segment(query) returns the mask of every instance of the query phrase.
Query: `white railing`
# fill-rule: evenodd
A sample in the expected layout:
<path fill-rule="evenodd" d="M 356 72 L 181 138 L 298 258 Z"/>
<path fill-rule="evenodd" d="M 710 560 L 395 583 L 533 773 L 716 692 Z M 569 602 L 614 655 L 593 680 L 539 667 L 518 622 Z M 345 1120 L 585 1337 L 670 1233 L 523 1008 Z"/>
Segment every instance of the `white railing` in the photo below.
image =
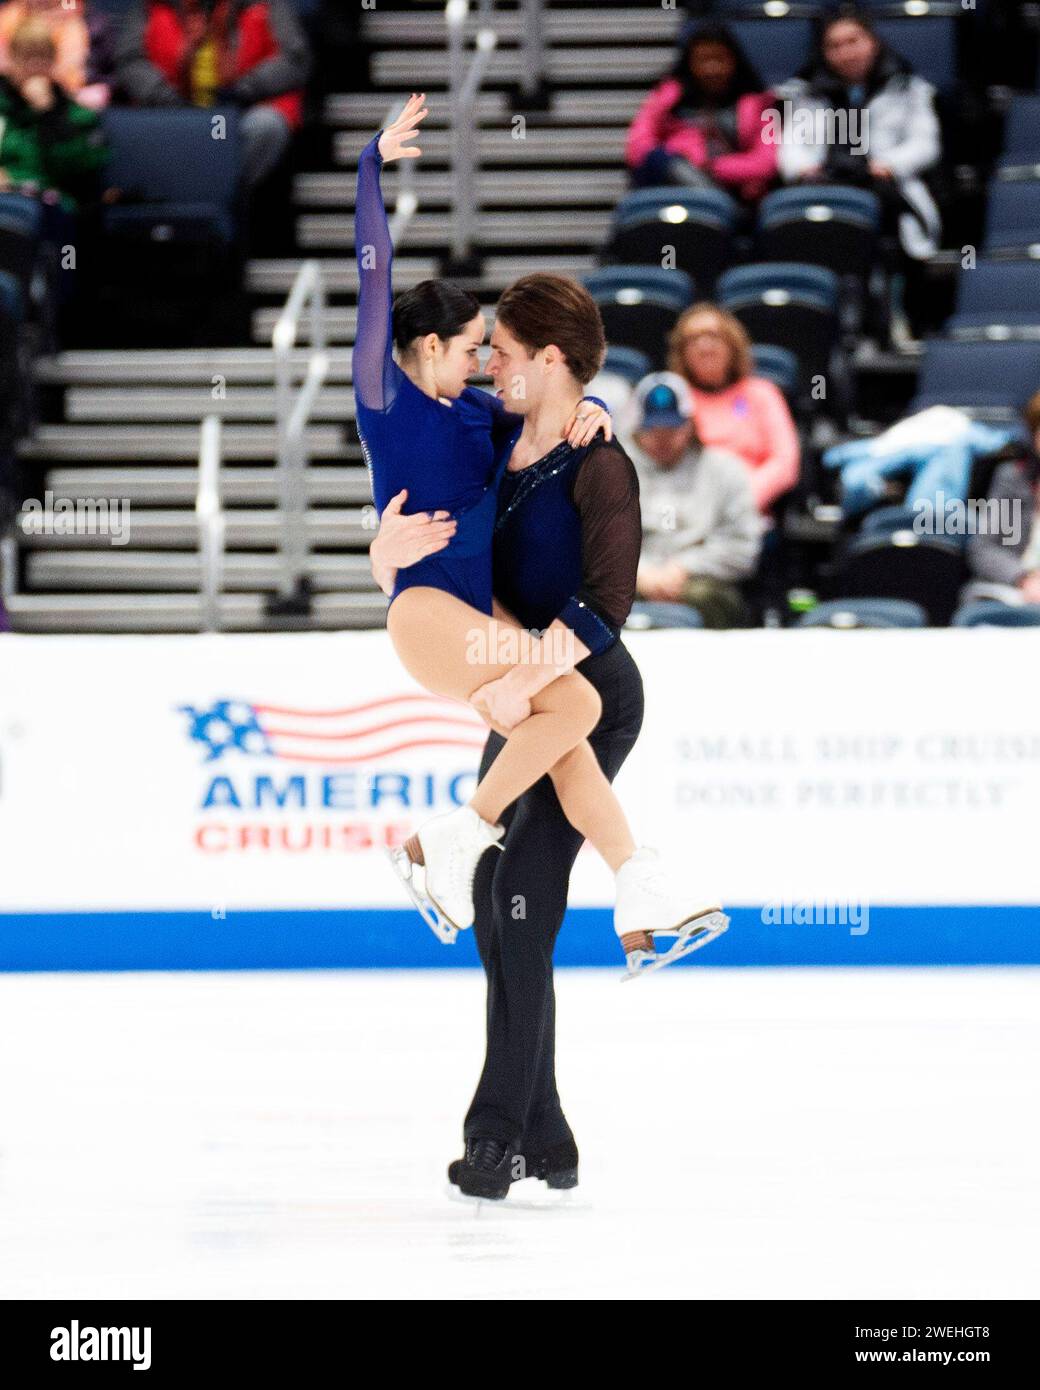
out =
<path fill-rule="evenodd" d="M 451 262 L 461 266 L 469 259 L 473 242 L 476 211 L 476 154 L 477 142 L 473 117 L 477 95 L 498 39 L 494 30 L 486 26 L 476 32 L 476 50 L 466 68 L 465 25 L 469 10 L 468 0 L 446 0 L 445 17 L 448 32 L 449 74 L 452 137 L 451 146 L 451 166 L 453 203 L 451 253 Z M 483 0 L 478 9 L 482 17 L 490 17 L 490 4 Z"/>
<path fill-rule="evenodd" d="M 209 415 L 202 420 L 195 510 L 199 528 L 200 586 L 200 629 L 207 632 L 219 632 L 225 538 L 225 522 L 221 497 L 222 421 L 218 415 Z"/>
<path fill-rule="evenodd" d="M 330 361 L 327 349 L 326 298 L 320 262 L 311 259 L 301 266 L 284 309 L 273 330 L 277 427 L 277 484 L 282 517 L 282 536 L 279 599 L 306 605 L 307 521 L 306 475 L 308 466 L 307 425 L 329 372 Z M 294 389 L 293 360 L 300 321 L 309 309 L 311 353 L 301 388 Z"/>
<path fill-rule="evenodd" d="M 523 96 L 532 97 L 541 91 L 544 79 L 545 67 L 545 9 L 544 0 L 523 0 L 521 11 L 523 16 L 520 90 Z"/>

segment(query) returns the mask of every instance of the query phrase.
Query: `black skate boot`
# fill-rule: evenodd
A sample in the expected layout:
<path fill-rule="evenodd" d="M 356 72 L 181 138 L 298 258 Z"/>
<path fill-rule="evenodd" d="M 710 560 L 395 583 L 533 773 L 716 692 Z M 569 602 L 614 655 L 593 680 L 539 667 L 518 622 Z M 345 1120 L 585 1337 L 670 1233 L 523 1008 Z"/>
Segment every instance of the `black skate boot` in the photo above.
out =
<path fill-rule="evenodd" d="M 527 1161 L 527 1175 L 535 1177 L 545 1182 L 548 1188 L 561 1190 L 575 1188 L 578 1184 L 578 1151 L 573 1139 L 552 1146 L 542 1152 L 532 1155 Z"/>
<path fill-rule="evenodd" d="M 465 1195 L 494 1200 L 504 1199 L 508 1194 L 513 1178 L 513 1163 L 517 1153 L 511 1144 L 489 1138 L 472 1138 L 466 1140 L 464 1157 L 453 1161 L 448 1168 L 448 1179 Z"/>

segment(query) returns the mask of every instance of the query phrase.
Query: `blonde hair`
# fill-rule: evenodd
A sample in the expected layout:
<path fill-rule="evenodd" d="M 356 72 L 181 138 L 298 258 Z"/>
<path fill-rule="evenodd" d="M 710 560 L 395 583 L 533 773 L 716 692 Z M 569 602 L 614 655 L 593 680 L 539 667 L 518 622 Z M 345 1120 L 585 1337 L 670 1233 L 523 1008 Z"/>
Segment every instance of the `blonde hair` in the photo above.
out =
<path fill-rule="evenodd" d="M 702 301 L 685 310 L 675 323 L 669 335 L 667 364 L 669 369 L 695 385 L 685 364 L 684 345 L 694 318 L 711 316 L 718 323 L 718 330 L 730 349 L 731 359 L 728 386 L 753 374 L 752 344 L 746 329 L 732 314 L 707 301 Z"/>
<path fill-rule="evenodd" d="M 52 64 L 57 59 L 57 46 L 48 24 L 40 18 L 31 17 L 26 19 L 15 28 L 9 43 L 9 53 L 16 58 L 46 57 Z"/>

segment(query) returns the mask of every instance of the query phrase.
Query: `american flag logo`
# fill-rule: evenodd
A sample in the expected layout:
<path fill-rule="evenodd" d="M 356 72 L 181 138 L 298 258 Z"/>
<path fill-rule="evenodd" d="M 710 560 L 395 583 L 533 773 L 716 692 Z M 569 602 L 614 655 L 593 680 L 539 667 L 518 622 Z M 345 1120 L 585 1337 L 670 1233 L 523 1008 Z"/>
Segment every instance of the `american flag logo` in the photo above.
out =
<path fill-rule="evenodd" d="M 481 750 L 489 730 L 471 707 L 447 698 L 421 693 L 386 697 L 336 709 L 320 710 L 294 708 L 232 700 L 217 700 L 210 707 L 178 706 L 179 712 L 189 717 L 189 737 L 207 748 L 205 762 L 213 762 L 233 750 L 249 756 L 267 756 L 298 762 L 331 765 L 350 765 L 381 759 L 413 749 L 446 747 Z"/>

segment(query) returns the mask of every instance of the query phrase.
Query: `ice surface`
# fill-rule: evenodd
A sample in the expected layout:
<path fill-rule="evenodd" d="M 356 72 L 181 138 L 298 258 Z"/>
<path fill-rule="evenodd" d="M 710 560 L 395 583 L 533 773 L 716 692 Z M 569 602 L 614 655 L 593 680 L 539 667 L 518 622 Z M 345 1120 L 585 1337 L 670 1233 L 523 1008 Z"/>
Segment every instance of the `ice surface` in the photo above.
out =
<path fill-rule="evenodd" d="M 601 1298 L 1037 1298 L 1038 973 L 1030 970 L 735 970 L 682 966 L 620 988 L 617 971 L 558 972 L 558 1085 L 581 1148 L 581 1186 L 562 1200 L 534 1180 L 516 1185 L 504 1204 L 448 1201 L 444 1168 L 461 1150 L 461 1121 L 482 1061 L 483 977 L 475 972 L 333 972 L 218 974 L 12 975 L 1 977 L 0 1296 L 58 1298 Z"/>

